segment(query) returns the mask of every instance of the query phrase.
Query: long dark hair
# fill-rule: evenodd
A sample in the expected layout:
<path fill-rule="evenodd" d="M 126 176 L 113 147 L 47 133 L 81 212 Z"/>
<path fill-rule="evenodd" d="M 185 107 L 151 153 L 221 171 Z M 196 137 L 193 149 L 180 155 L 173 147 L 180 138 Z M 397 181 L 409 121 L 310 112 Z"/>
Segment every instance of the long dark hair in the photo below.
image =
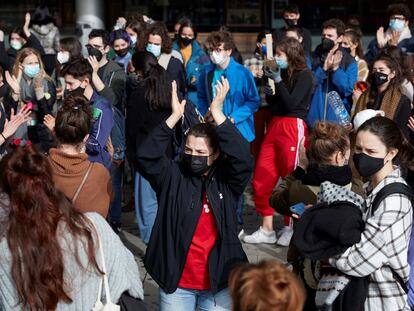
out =
<path fill-rule="evenodd" d="M 353 30 L 347 30 L 344 34 L 344 36 L 346 36 L 350 38 L 350 40 L 352 43 L 357 45 L 356 50 L 356 56 L 360 58 L 358 59 L 364 59 L 365 56 L 364 55 L 361 38 L 357 31 Z"/>
<path fill-rule="evenodd" d="M 398 149 L 398 154 L 393 160 L 393 162 L 403 167 L 413 169 L 414 167 L 414 148 L 408 141 L 402 133 L 401 130 L 395 122 L 389 118 L 383 117 L 378 116 L 370 119 L 363 123 L 358 129 L 357 134 L 363 131 L 367 131 L 378 137 L 384 144 L 386 146 L 387 150 L 392 149 Z"/>
<path fill-rule="evenodd" d="M 142 82 L 145 89 L 145 99 L 151 110 L 155 111 L 171 109 L 171 80 L 168 74 L 164 68 L 158 64 L 158 60 L 152 53 L 145 51 L 137 51 L 132 58 L 132 62 L 134 67 L 137 72 L 141 72 L 144 78 Z"/>
<path fill-rule="evenodd" d="M 66 288 L 68 284 L 64 277 L 64 255 L 59 240 L 68 234 L 72 236 L 74 241 L 79 240 L 83 243 L 74 243 L 74 256 L 78 265 L 86 270 L 80 261 L 78 245 L 84 246 L 89 260 L 88 266 L 94 267 L 96 271 L 101 272 L 95 258 L 95 249 L 91 224 L 85 216 L 75 210 L 70 202 L 54 185 L 51 168 L 47 158 L 43 155 L 33 146 L 18 147 L 14 152 L 6 155 L 0 163 L 0 181 L 2 190 L 10 197 L 10 209 L 7 221 L 6 236 L 11 255 L 11 275 L 14 282 L 22 309 L 39 310 L 55 310 L 58 302 L 71 303 L 72 299 L 69 295 L 70 289 Z M 60 229 L 64 230 L 63 234 Z"/>
<path fill-rule="evenodd" d="M 69 52 L 70 56 L 69 62 L 74 59 L 77 58 L 81 58 L 83 57 L 82 52 L 82 48 L 81 44 L 77 38 L 73 37 L 66 37 L 68 38 L 63 38 L 59 41 L 62 49 Z"/>
<path fill-rule="evenodd" d="M 397 60 L 388 55 L 384 54 L 381 54 L 375 58 L 372 64 L 374 64 L 379 61 L 383 61 L 390 70 L 395 72 L 395 76 L 389 83 L 387 90 L 395 89 L 400 90 L 403 79 L 403 76 L 401 67 Z M 378 94 L 378 88 L 372 83 L 371 78 L 371 74 L 368 78 L 368 82 L 370 83 L 369 94 L 367 105 L 367 109 L 376 109 L 375 106 L 376 98 Z M 372 67 L 371 70 L 372 73 Z"/>

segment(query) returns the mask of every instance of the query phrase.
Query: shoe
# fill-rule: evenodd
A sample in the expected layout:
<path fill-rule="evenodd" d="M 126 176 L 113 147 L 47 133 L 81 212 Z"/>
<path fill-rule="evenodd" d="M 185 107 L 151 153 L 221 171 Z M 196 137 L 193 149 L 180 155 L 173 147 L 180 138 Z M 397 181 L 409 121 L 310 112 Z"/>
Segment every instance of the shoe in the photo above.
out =
<path fill-rule="evenodd" d="M 276 244 L 280 246 L 285 246 L 283 247 L 289 246 L 293 233 L 293 229 L 289 227 L 285 226 L 280 232 L 280 234 L 277 240 Z"/>
<path fill-rule="evenodd" d="M 238 235 L 238 239 L 241 241 L 243 241 L 244 237 L 246 236 L 244 230 L 245 229 L 241 229 L 241 230 Z"/>
<path fill-rule="evenodd" d="M 268 231 L 264 230 L 260 225 L 260 228 L 255 232 L 253 234 L 244 236 L 243 240 L 245 243 L 254 244 L 262 244 L 260 243 L 274 244 L 276 241 L 276 234 L 274 230 L 270 231 Z"/>

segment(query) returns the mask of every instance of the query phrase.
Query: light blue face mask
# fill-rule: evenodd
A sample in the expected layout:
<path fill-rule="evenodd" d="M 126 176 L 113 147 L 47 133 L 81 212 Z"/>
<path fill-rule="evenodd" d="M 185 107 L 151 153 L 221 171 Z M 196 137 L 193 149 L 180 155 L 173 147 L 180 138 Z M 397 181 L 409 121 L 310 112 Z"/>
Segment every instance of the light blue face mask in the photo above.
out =
<path fill-rule="evenodd" d="M 146 50 L 151 53 L 156 57 L 160 56 L 161 52 L 161 46 L 159 45 L 152 44 L 148 44 Z"/>
<path fill-rule="evenodd" d="M 391 19 L 389 23 L 389 25 L 390 29 L 396 31 L 400 32 L 404 29 L 405 25 L 405 24 L 404 20 L 396 19 Z"/>
<path fill-rule="evenodd" d="M 40 72 L 40 65 L 38 64 L 34 64 L 36 65 L 26 65 L 24 68 L 24 72 L 28 77 L 33 78 Z"/>
<path fill-rule="evenodd" d="M 280 69 L 286 69 L 288 68 L 288 64 L 284 59 L 280 58 L 275 57 L 277 58 L 275 58 L 276 63 Z"/>

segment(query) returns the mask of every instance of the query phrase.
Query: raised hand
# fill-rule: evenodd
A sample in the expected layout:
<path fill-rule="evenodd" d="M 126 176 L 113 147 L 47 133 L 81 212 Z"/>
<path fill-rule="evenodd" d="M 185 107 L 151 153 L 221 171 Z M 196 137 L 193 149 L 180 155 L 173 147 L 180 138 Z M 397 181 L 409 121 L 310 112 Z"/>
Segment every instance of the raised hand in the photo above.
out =
<path fill-rule="evenodd" d="M 173 81 L 172 84 L 171 101 L 172 113 L 168 119 L 166 121 L 167 125 L 172 129 L 182 117 L 184 115 L 185 109 L 186 101 L 184 100 L 180 102 L 178 96 L 177 89 L 177 85 L 175 81 Z"/>
<path fill-rule="evenodd" d="M 268 68 L 263 70 L 265 71 L 264 72 L 265 76 L 273 80 L 277 83 L 278 83 L 282 80 L 281 77 L 281 72 L 280 67 L 276 67 L 278 68 L 276 70 L 272 70 Z"/>
<path fill-rule="evenodd" d="M 30 37 L 31 34 L 29 28 L 30 23 L 31 19 L 31 17 L 30 13 L 27 12 L 25 15 L 25 22 L 23 28 L 24 31 L 27 37 Z"/>
<path fill-rule="evenodd" d="M 401 32 L 394 30 L 391 31 L 391 36 L 388 42 L 390 44 L 388 45 L 397 46 L 401 35 Z"/>
<path fill-rule="evenodd" d="M 6 71 L 5 73 L 5 77 L 8 84 L 11 88 L 14 94 L 19 95 L 20 95 L 20 81 L 14 76 L 9 73 L 9 71 Z"/>
<path fill-rule="evenodd" d="M 11 113 L 10 120 L 6 120 L 4 126 L 4 128 L 2 134 L 6 139 L 12 136 L 17 130 L 20 126 L 22 124 L 28 120 L 31 113 L 31 112 L 28 106 L 26 105 L 16 114 L 14 114 L 14 110 L 12 108 Z"/>
<path fill-rule="evenodd" d="M 99 68 L 99 63 L 96 58 L 95 56 L 89 56 L 88 58 L 88 62 L 89 62 L 92 68 L 94 73 L 97 73 Z"/>
<path fill-rule="evenodd" d="M 333 54 L 332 59 L 332 68 L 334 71 L 338 69 L 343 57 L 343 55 L 342 51 L 338 50 Z"/>
<path fill-rule="evenodd" d="M 0 42 L 3 42 L 4 40 L 4 33 L 1 29 L 0 31 Z"/>
<path fill-rule="evenodd" d="M 216 89 L 216 95 L 212 102 L 210 106 L 210 110 L 212 110 L 217 109 L 221 111 L 224 103 L 225 98 L 230 88 L 228 80 L 222 76 L 221 81 L 217 81 L 217 83 L 215 87 Z"/>
<path fill-rule="evenodd" d="M 381 27 L 377 30 L 376 36 L 377 42 L 377 44 L 379 48 L 383 48 L 387 43 L 387 40 L 385 34 L 384 29 L 385 28 Z"/>
<path fill-rule="evenodd" d="M 228 80 L 223 77 L 222 76 L 221 81 L 217 81 L 216 90 L 216 95 L 212 102 L 210 106 L 210 111 L 213 118 L 216 124 L 219 125 L 223 123 L 226 119 L 226 116 L 223 114 L 222 109 L 226 96 L 230 88 Z M 235 124 L 235 120 L 230 116 L 229 117 L 230 121 Z"/>
<path fill-rule="evenodd" d="M 44 117 L 44 121 L 43 122 L 46 127 L 51 131 L 53 131 L 55 127 L 55 119 L 52 115 L 48 114 Z"/>

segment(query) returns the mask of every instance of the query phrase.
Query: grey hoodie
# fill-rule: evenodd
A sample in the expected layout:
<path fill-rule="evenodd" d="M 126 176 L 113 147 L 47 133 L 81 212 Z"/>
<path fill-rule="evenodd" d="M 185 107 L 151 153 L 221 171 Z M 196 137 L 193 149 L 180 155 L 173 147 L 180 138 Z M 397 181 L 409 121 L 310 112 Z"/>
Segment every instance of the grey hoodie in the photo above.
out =
<path fill-rule="evenodd" d="M 60 38 L 60 34 L 58 29 L 53 23 L 49 23 L 45 25 L 32 25 L 31 32 L 33 34 L 37 37 L 45 51 L 46 54 L 55 54 L 59 51 L 60 43 L 59 45 Z"/>

